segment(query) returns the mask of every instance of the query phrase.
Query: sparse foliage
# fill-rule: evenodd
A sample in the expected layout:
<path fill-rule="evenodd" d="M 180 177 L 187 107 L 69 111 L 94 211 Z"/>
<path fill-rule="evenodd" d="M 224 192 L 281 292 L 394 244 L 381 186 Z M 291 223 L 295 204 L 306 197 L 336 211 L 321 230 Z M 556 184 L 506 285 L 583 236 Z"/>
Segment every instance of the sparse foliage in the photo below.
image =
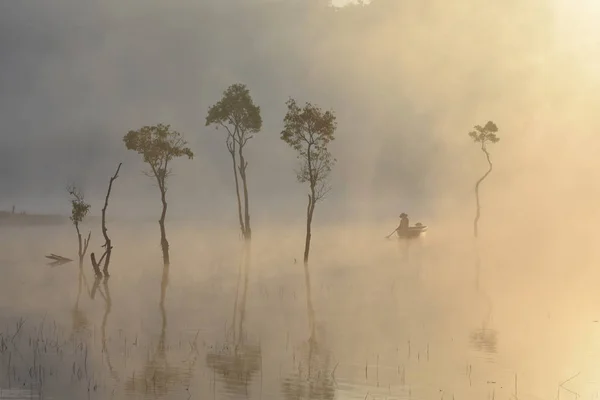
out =
<path fill-rule="evenodd" d="M 89 212 L 91 205 L 85 202 L 84 195 L 82 191 L 74 185 L 71 185 L 66 188 L 68 192 L 71 197 L 72 210 L 72 214 L 70 220 L 76 225 L 82 222 Z"/>
<path fill-rule="evenodd" d="M 154 126 L 145 126 L 137 130 L 130 131 L 125 135 L 123 139 L 127 149 L 135 151 L 143 157 L 144 162 L 149 165 L 150 170 L 144 172 L 147 176 L 155 178 L 160 191 L 163 208 L 159 222 L 161 233 L 161 246 L 163 254 L 163 260 L 165 265 L 170 264 L 169 253 L 169 245 L 166 237 L 165 224 L 164 226 L 167 209 L 166 193 L 167 191 L 167 178 L 171 174 L 170 163 L 175 159 L 181 157 L 186 157 L 192 160 L 194 155 L 191 149 L 187 147 L 187 143 L 183 138 L 182 134 L 174 130 L 171 130 L 170 125 L 159 124 Z"/>
<path fill-rule="evenodd" d="M 492 171 L 493 167 L 487 147 L 487 145 L 496 143 L 500 140 L 497 136 L 498 129 L 495 123 L 491 121 L 488 121 L 485 126 L 476 125 L 473 131 L 469 131 L 469 136 L 473 139 L 475 143 L 479 143 L 488 163 L 489 167 L 486 173 L 477 181 L 475 186 L 476 202 L 476 215 L 474 221 L 474 236 L 478 237 L 478 223 L 481 213 L 480 209 L 479 190 L 479 186 L 483 181 Z"/>
<path fill-rule="evenodd" d="M 80 232 L 79 225 L 88 214 L 91 207 L 84 199 L 84 193 L 79 188 L 74 185 L 69 185 L 66 190 L 70 196 L 70 199 L 72 207 L 72 213 L 70 219 L 76 228 L 78 239 L 78 254 L 80 267 L 82 267 L 83 261 L 88 248 L 91 236 L 91 232 L 89 233 L 87 238 L 82 241 L 82 236 Z M 14 213 L 14 206 L 13 211 Z"/>
<path fill-rule="evenodd" d="M 311 235 L 311 226 L 315 204 L 326 196 L 330 189 L 329 180 L 330 173 L 336 161 L 328 150 L 328 145 L 334 138 L 334 134 L 337 127 L 336 118 L 332 111 L 323 111 L 317 106 L 307 103 L 301 108 L 292 97 L 286 103 L 288 110 L 284 118 L 284 128 L 281 134 L 281 139 L 297 151 L 300 162 L 300 168 L 297 172 L 297 178 L 300 183 L 308 182 L 309 188 L 307 214 L 307 231 L 305 244 L 304 263 L 308 263 Z"/>
<path fill-rule="evenodd" d="M 206 118 L 206 126 L 215 125 L 216 129 L 224 128 L 226 132 L 226 145 L 232 159 L 237 200 L 239 221 L 242 234 L 247 241 L 251 238 L 248 191 L 246 170 L 248 165 L 243 152 L 245 146 L 250 139 L 262 129 L 262 119 L 259 106 L 255 105 L 246 86 L 238 83 L 232 85 L 224 91 L 222 99 L 209 108 Z M 238 172 L 241 177 L 244 197 L 244 213 L 242 216 L 242 204 L 239 185 Z"/>

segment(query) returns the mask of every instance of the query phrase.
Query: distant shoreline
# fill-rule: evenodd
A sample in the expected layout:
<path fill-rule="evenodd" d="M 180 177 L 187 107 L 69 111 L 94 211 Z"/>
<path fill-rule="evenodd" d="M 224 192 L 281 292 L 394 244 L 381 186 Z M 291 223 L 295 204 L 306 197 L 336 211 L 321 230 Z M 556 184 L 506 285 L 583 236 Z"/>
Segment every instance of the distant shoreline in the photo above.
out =
<path fill-rule="evenodd" d="M 23 212 L 14 212 L 0 211 L 0 226 L 38 226 L 59 225 L 63 225 L 71 223 L 69 217 L 57 214 L 30 214 Z M 93 222 L 101 219 L 98 217 L 89 217 L 85 219 Z"/>

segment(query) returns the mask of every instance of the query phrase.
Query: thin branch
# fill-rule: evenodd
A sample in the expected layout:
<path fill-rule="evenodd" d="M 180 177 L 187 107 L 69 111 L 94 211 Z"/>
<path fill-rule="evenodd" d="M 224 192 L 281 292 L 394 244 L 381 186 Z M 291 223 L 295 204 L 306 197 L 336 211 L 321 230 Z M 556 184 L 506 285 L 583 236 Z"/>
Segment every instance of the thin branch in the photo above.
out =
<path fill-rule="evenodd" d="M 98 260 L 98 265 L 101 265 L 102 263 L 102 262 L 106 256 L 107 255 L 107 251 L 104 251 L 104 252 L 99 261 Z"/>

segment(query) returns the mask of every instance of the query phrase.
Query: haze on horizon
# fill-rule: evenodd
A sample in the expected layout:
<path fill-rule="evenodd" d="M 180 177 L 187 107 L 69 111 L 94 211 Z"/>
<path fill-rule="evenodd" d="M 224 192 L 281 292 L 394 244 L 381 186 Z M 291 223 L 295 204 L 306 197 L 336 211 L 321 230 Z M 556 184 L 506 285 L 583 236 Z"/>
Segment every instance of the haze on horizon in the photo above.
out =
<path fill-rule="evenodd" d="M 98 215 L 108 179 L 118 161 L 125 164 L 110 204 L 113 217 L 137 215 L 154 219 L 160 205 L 155 186 L 141 174 L 142 162 L 123 147 L 122 138 L 127 131 L 148 124 L 167 123 L 184 134 L 197 156 L 191 162 L 175 162 L 169 193 L 172 218 L 204 219 L 223 224 L 235 224 L 235 199 L 228 156 L 221 133 L 203 125 L 207 110 L 231 83 L 246 83 L 263 114 L 264 128 L 246 148 L 253 221 L 303 221 L 305 188 L 294 180 L 295 155 L 279 138 L 287 98 L 291 96 L 335 111 L 338 118 L 337 138 L 330 149 L 338 161 L 332 177 L 333 190 L 318 211 L 322 220 L 343 221 L 389 219 L 392 224 L 402 210 L 420 219 L 443 217 L 472 218 L 473 183 L 486 168 L 484 157 L 466 135 L 473 126 L 491 120 L 499 125 L 501 142 L 492 149 L 495 171 L 481 189 L 487 223 L 518 224 L 524 220 L 539 226 L 562 215 L 562 225 L 595 216 L 598 197 L 593 119 L 598 99 L 598 30 L 593 21 L 599 7 L 589 0 L 576 7 L 564 0 L 486 1 L 449 3 L 445 1 L 420 2 L 377 0 L 366 6 L 326 7 L 327 1 L 227 2 L 175 0 L 167 5 L 157 1 L 105 2 L 87 6 L 72 0 L 1 3 L 0 8 L 0 116 L 2 120 L 0 175 L 3 187 L 0 209 L 9 210 L 13 205 L 22 210 L 68 214 L 69 206 L 64 187 L 73 182 L 82 186 L 92 204 L 92 215 Z"/>

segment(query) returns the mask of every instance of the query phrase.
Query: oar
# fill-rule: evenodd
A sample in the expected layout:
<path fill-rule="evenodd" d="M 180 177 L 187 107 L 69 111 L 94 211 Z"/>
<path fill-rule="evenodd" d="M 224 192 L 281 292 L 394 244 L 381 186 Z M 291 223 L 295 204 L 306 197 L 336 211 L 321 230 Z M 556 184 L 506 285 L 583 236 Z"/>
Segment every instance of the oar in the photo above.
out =
<path fill-rule="evenodd" d="M 397 230 L 398 229 L 395 230 L 387 236 L 384 238 L 389 239 L 389 237 L 393 235 Z"/>

